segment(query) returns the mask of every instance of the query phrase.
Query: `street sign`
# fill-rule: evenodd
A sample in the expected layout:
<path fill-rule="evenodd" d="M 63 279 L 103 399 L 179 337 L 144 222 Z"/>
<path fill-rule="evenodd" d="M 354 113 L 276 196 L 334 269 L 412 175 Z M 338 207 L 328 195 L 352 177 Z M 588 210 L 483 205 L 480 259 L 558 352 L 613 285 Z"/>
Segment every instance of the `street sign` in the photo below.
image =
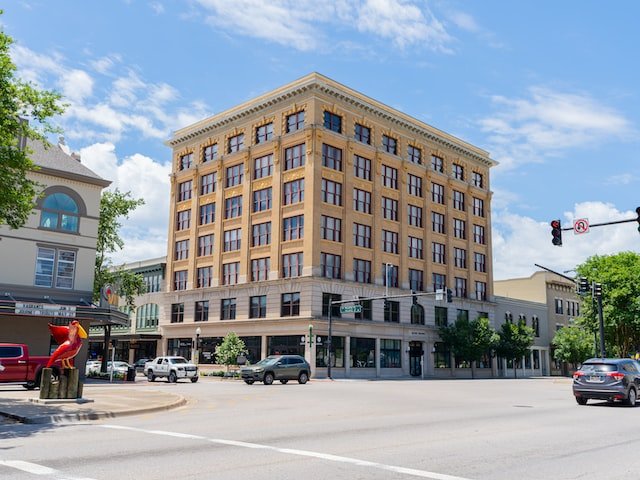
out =
<path fill-rule="evenodd" d="M 589 222 L 587 218 L 581 218 L 583 219 L 578 219 L 574 220 L 573 225 L 574 234 L 581 234 L 588 233 L 589 231 Z"/>
<path fill-rule="evenodd" d="M 436 294 L 435 299 L 436 301 L 440 301 L 444 300 L 444 289 L 436 289 Z"/>
<path fill-rule="evenodd" d="M 356 305 L 341 305 L 340 308 L 340 312 L 341 314 L 348 313 L 361 313 L 362 311 L 362 305 L 358 304 L 354 304 Z"/>

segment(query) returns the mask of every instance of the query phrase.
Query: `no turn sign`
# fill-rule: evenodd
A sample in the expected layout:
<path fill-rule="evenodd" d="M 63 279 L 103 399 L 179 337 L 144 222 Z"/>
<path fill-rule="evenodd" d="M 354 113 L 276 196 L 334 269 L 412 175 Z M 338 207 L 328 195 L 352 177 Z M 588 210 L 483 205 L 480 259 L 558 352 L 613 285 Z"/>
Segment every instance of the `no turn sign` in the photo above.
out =
<path fill-rule="evenodd" d="M 589 223 L 588 219 L 584 218 L 580 219 L 578 219 L 574 220 L 573 225 L 574 234 L 581 234 L 588 233 L 589 231 Z"/>

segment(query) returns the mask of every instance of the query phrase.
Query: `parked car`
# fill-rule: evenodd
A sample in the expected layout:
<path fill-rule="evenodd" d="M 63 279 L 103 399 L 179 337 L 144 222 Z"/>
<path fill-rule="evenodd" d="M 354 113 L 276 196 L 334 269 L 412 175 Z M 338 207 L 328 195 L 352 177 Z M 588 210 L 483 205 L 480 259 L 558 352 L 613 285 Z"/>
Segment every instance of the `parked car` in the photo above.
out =
<path fill-rule="evenodd" d="M 112 369 L 113 369 L 114 374 L 118 374 L 126 376 L 128 371 L 131 366 L 127 362 L 121 361 L 113 361 L 113 366 L 110 360 L 107 364 L 107 373 L 111 373 Z"/>
<path fill-rule="evenodd" d="M 22 384 L 24 388 L 31 390 L 40 387 L 42 371 L 46 366 L 49 360 L 50 356 L 32 356 L 29 352 L 29 348 L 26 344 L 0 343 L 0 363 L 3 367 L 0 371 L 0 383 L 17 383 Z M 58 359 L 52 368 L 53 376 L 58 376 L 60 369 L 60 362 Z"/>
<path fill-rule="evenodd" d="M 584 362 L 578 371 L 573 374 L 573 393 L 578 404 L 585 405 L 589 399 L 605 400 L 610 403 L 619 400 L 624 401 L 627 405 L 635 407 L 640 389 L 640 366 L 635 360 L 623 358 L 622 359 L 610 358 L 602 359 L 598 358 L 592 358 Z"/>
<path fill-rule="evenodd" d="M 101 368 L 101 363 L 103 362 L 96 360 L 90 360 L 86 362 L 85 371 L 85 375 L 87 376 L 100 372 Z"/>
<path fill-rule="evenodd" d="M 152 359 L 146 358 L 141 358 L 134 363 L 134 366 L 136 370 L 136 373 L 143 373 L 144 375 L 144 370 L 145 364 L 151 360 Z"/>
<path fill-rule="evenodd" d="M 199 377 L 198 369 L 196 365 L 188 361 L 184 357 L 174 356 L 160 356 L 153 360 L 146 363 L 144 369 L 145 374 L 149 382 L 153 382 L 157 377 L 166 377 L 170 383 L 176 383 L 179 378 L 189 378 L 192 383 L 197 382 Z"/>
<path fill-rule="evenodd" d="M 253 365 L 241 368 L 241 376 L 245 383 L 250 385 L 257 381 L 261 381 L 266 385 L 271 385 L 274 380 L 279 380 L 282 384 L 286 384 L 290 380 L 296 380 L 301 384 L 305 384 L 309 380 L 311 369 L 309 363 L 302 357 L 298 355 L 275 355 L 266 358 Z"/>

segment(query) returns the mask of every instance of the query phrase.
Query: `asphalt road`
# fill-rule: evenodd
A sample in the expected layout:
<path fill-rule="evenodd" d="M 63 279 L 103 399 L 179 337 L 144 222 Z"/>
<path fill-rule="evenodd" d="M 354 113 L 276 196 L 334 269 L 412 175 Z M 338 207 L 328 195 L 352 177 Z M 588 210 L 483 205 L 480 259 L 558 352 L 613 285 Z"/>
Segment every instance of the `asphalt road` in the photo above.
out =
<path fill-rule="evenodd" d="M 568 379 L 502 380 L 356 381 L 315 381 L 302 386 L 295 383 L 247 386 L 243 382 L 206 380 L 196 383 L 154 384 L 154 388 L 178 391 L 190 399 L 186 406 L 173 411 L 80 424 L 52 425 L 0 425 L 0 477 L 4 480 L 28 480 L 193 479 L 307 480 L 322 479 L 405 479 L 420 478 L 446 480 L 634 479 L 638 477 L 638 449 L 640 445 L 640 409 L 595 402 L 579 407 L 572 398 Z"/>

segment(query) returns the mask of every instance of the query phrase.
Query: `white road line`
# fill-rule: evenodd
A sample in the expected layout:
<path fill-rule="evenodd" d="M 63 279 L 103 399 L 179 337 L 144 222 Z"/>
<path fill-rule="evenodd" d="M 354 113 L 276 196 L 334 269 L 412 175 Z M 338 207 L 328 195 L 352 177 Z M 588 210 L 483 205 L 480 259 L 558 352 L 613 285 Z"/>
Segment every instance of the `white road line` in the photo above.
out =
<path fill-rule="evenodd" d="M 85 477 L 78 477 L 70 476 L 60 471 L 41 465 L 29 462 L 16 460 L 12 461 L 8 460 L 4 461 L 0 459 L 0 466 L 5 466 L 26 472 L 31 474 L 43 476 L 45 475 L 57 480 L 95 480 Z"/>
<path fill-rule="evenodd" d="M 425 478 L 433 480 L 471 480 L 466 478 L 410 468 L 390 465 L 347 457 L 311 451 L 276 447 L 267 445 L 232 440 L 209 438 L 202 436 L 179 433 L 159 430 L 148 430 L 132 427 L 113 425 L 96 425 L 97 427 L 132 431 L 151 434 L 206 441 L 217 444 L 254 449 L 261 449 L 285 454 L 316 458 L 323 460 L 349 464 L 357 466 L 373 468 L 416 477 Z"/>

